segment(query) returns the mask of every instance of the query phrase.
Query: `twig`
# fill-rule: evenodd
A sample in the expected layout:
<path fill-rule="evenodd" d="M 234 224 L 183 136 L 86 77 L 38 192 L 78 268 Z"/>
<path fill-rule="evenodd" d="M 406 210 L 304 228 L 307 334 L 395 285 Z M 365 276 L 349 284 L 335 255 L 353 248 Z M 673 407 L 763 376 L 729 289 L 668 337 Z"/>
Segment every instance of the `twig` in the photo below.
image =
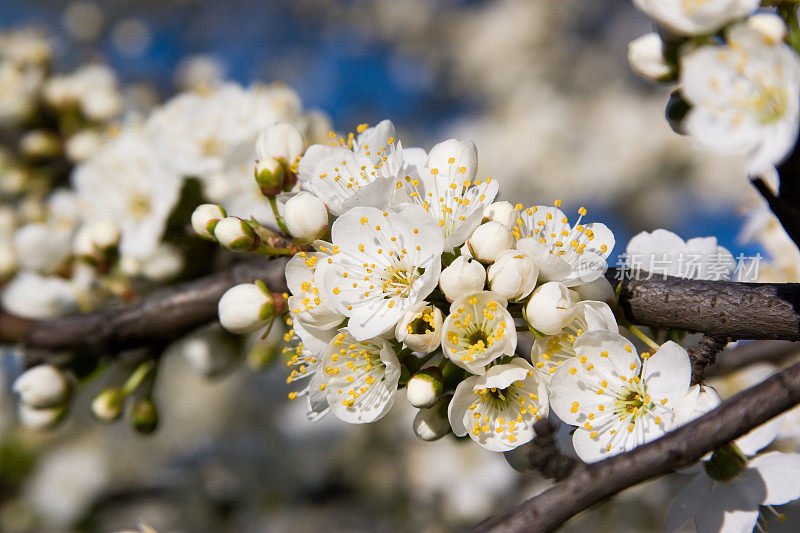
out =
<path fill-rule="evenodd" d="M 761 383 L 735 396 L 713 411 L 657 440 L 628 452 L 597 463 L 576 465 L 564 480 L 541 494 L 500 515 L 490 519 L 474 530 L 481 533 L 552 532 L 573 516 L 629 487 L 694 463 L 713 449 L 735 439 L 772 418 L 800 403 L 800 364 L 795 364 Z"/>
<path fill-rule="evenodd" d="M 714 364 L 719 353 L 725 348 L 728 343 L 728 339 L 723 337 L 708 335 L 707 333 L 703 338 L 695 347 L 689 350 L 689 354 L 692 367 L 692 384 L 704 383 L 705 379 L 705 374 L 707 367 Z"/>
<path fill-rule="evenodd" d="M 776 195 L 772 188 L 761 178 L 755 178 L 750 181 L 757 190 L 767 202 L 770 208 L 780 222 L 787 233 L 797 246 L 800 246 L 800 210 L 790 202 Z"/>
<path fill-rule="evenodd" d="M 779 363 L 790 357 L 800 353 L 800 343 L 784 341 L 770 341 L 748 341 L 742 342 L 731 348 L 724 350 L 717 359 L 715 363 L 706 369 L 706 377 L 723 376 L 747 366 L 757 363 Z"/>
<path fill-rule="evenodd" d="M 558 481 L 564 479 L 579 461 L 562 453 L 559 448 L 555 439 L 555 434 L 558 429 L 558 423 L 548 418 L 543 418 L 535 424 L 536 436 L 528 446 L 527 467 L 532 470 L 538 470 L 544 477 Z"/>
<path fill-rule="evenodd" d="M 38 321 L 33 324 L 24 339 L 27 364 L 49 357 L 53 353 L 70 350 L 93 355 L 112 353 L 131 348 L 169 342 L 202 325 L 216 319 L 218 301 L 225 291 L 236 284 L 263 280 L 272 292 L 283 292 L 287 290 L 284 277 L 285 259 L 257 259 L 233 265 L 227 270 L 186 283 L 154 292 L 135 304 L 59 319 Z"/>

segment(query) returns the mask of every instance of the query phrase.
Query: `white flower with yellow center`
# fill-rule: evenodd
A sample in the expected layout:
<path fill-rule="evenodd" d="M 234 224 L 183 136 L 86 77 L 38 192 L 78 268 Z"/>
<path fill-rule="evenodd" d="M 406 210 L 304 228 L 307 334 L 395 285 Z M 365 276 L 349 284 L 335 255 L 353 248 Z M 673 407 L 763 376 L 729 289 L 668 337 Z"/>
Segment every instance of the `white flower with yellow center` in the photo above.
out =
<path fill-rule="evenodd" d="M 357 139 L 352 133 L 348 138 L 335 139 L 331 146 L 317 144 L 310 146 L 298 164 L 298 179 L 303 189 L 313 193 L 325 203 L 331 213 L 337 216 L 355 206 L 383 207 L 387 205 L 400 175 L 405 175 L 402 146 L 395 138 L 394 125 L 388 120 L 384 120 L 374 127 L 359 126 Z"/>
<path fill-rule="evenodd" d="M 287 263 L 285 274 L 290 294 L 287 304 L 290 313 L 295 321 L 301 323 L 306 329 L 315 330 L 324 330 L 335 329 L 344 320 L 344 316 L 336 311 L 326 302 L 324 293 L 321 293 L 315 277 L 317 267 L 331 255 L 332 245 L 320 244 L 320 252 L 300 252 Z"/>
<path fill-rule="evenodd" d="M 313 378 L 320 370 L 329 343 L 337 333 L 337 330 L 318 330 L 313 332 L 303 327 L 299 321 L 295 321 L 291 318 L 287 318 L 288 331 L 284 336 L 284 341 L 294 344 L 283 348 L 283 353 L 290 353 L 287 366 L 291 369 L 286 381 L 290 384 L 300 381 L 306 384 L 303 388 L 289 393 L 288 397 L 293 400 L 305 396 L 307 401 L 307 418 L 312 421 L 320 419 L 328 413 L 329 407 L 324 388 L 320 389 L 319 384 L 313 385 Z"/>
<path fill-rule="evenodd" d="M 758 8 L 760 1 L 756 0 L 632 0 L 637 8 L 673 32 L 682 35 L 697 35 L 711 32 L 720 28 L 733 19 L 746 16 Z"/>
<path fill-rule="evenodd" d="M 333 223 L 331 230 L 333 244 L 330 257 L 322 260 L 315 274 L 315 280 L 323 294 L 323 298 L 330 307 L 348 318 L 348 331 L 358 340 L 365 340 L 381 335 L 395 326 L 404 314 L 431 293 L 439 279 L 443 239 L 436 223 L 418 206 L 406 204 L 397 209 L 385 212 L 372 207 L 356 207 L 346 212 Z"/>
<path fill-rule="evenodd" d="M 517 336 L 513 318 L 506 308 L 507 302 L 504 298 L 490 291 L 480 291 L 457 298 L 451 305 L 450 312 L 442 326 L 442 347 L 444 355 L 457 365 L 474 374 L 482 375 L 487 371 L 485 367 L 500 357 L 513 355 L 517 342 Z"/>
<path fill-rule="evenodd" d="M 179 176 L 166 168 L 161 159 L 154 153 L 154 148 L 136 127 L 130 127 L 102 147 L 89 159 L 75 168 L 71 177 L 73 188 L 77 194 L 87 220 L 112 220 L 120 230 L 120 253 L 124 255 L 146 260 L 155 252 L 163 234 L 168 217 L 178 200 L 183 181 Z"/>
<path fill-rule="evenodd" d="M 593 281 L 603 275 L 607 268 L 606 260 L 616 243 L 613 234 L 603 223 L 581 224 L 582 217 L 586 214 L 586 209 L 581 206 L 576 224 L 571 226 L 568 219 L 560 209 L 561 202 L 557 200 L 554 207 L 536 206 L 525 208 L 519 203 L 509 221 L 516 244 L 517 249 L 530 255 L 538 267 L 540 281 L 560 281 L 569 287 Z"/>
<path fill-rule="evenodd" d="M 613 312 L 606 303 L 595 301 L 583 301 L 576 304 L 576 311 L 574 319 L 558 334 L 535 338 L 530 357 L 533 366 L 549 384 L 552 375 L 563 362 L 577 356 L 573 346 L 580 336 L 590 331 L 603 330 L 619 333 L 618 326 Z"/>
<path fill-rule="evenodd" d="M 426 166 L 418 169 L 419 175 L 407 175 L 397 182 L 397 200 L 421 205 L 438 223 L 445 238 L 445 249 L 449 250 L 463 244 L 474 230 L 482 221 L 485 209 L 493 202 L 498 192 L 498 182 L 492 178 L 475 179 L 477 168 L 477 151 L 474 143 L 451 139 L 435 145 L 428 156 Z"/>
<path fill-rule="evenodd" d="M 795 51 L 782 41 L 773 42 L 748 24 L 739 24 L 726 31 L 727 44 L 704 46 L 684 56 L 681 65 L 681 78 L 682 94 L 692 107 L 685 121 L 686 131 L 701 148 L 728 153 L 740 153 L 747 156 L 747 173 L 752 174 L 767 172 L 790 152 L 796 141 L 798 129 L 798 103 L 800 91 L 800 59 Z"/>
<path fill-rule="evenodd" d="M 332 413 L 338 418 L 348 423 L 368 423 L 382 418 L 389 410 L 394 402 L 401 371 L 400 363 L 389 342 L 381 338 L 374 338 L 360 341 L 355 339 L 347 329 L 342 329 L 329 344 L 321 366 L 312 379 L 310 386 L 311 391 L 324 391 Z"/>
<path fill-rule="evenodd" d="M 558 367 L 550 382 L 550 403 L 554 412 L 567 424 L 578 426 L 573 435 L 573 446 L 579 457 L 586 462 L 594 462 L 629 450 L 659 437 L 676 425 L 675 409 L 689 391 L 691 375 L 691 364 L 686 350 L 671 341 L 664 344 L 652 355 L 647 354 L 637 355 L 631 343 L 619 334 L 607 331 L 597 331 L 583 334 L 574 344 L 575 357 Z"/>
<path fill-rule="evenodd" d="M 448 409 L 448 415 L 453 432 L 458 436 L 469 435 L 471 439 L 482 447 L 492 451 L 503 452 L 511 450 L 532 440 L 535 435 L 534 424 L 542 417 L 548 415 L 547 389 L 544 382 L 528 363 L 521 358 L 514 358 L 510 363 L 493 366 L 483 376 L 473 376 L 461 382 L 457 387 Z"/>

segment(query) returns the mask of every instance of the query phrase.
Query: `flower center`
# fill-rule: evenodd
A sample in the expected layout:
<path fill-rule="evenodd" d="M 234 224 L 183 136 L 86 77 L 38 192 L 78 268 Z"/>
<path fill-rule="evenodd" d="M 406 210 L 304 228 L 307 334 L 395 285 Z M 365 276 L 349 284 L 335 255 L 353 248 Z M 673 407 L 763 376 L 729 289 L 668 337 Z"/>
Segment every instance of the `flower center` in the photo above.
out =
<path fill-rule="evenodd" d="M 430 333 L 435 330 L 433 323 L 433 312 L 427 308 L 408 324 L 407 329 L 408 333 L 412 335 L 422 335 Z"/>
<path fill-rule="evenodd" d="M 785 115 L 788 105 L 788 99 L 786 90 L 782 87 L 768 86 L 764 86 L 755 97 L 751 100 L 750 104 L 755 110 L 759 121 L 763 124 L 770 124 L 778 121 Z"/>
<path fill-rule="evenodd" d="M 149 214 L 152 209 L 151 201 L 147 195 L 138 192 L 131 195 L 129 202 L 129 209 L 132 215 L 138 220 L 140 220 Z"/>
<path fill-rule="evenodd" d="M 382 292 L 386 295 L 387 298 L 395 296 L 407 297 L 410 293 L 414 283 L 425 270 L 419 267 L 413 271 L 409 271 L 405 266 L 393 265 L 386 268 L 383 278 Z"/>

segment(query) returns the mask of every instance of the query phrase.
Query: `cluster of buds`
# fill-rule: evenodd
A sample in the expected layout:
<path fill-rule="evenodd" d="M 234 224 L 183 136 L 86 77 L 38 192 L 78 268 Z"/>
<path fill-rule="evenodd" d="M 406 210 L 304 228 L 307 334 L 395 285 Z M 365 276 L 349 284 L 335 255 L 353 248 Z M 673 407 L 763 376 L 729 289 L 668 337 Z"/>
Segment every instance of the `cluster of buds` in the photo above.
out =
<path fill-rule="evenodd" d="M 65 375 L 56 367 L 47 364 L 43 364 L 30 368 L 18 377 L 13 386 L 13 391 L 19 395 L 19 416 L 22 423 L 29 427 L 39 429 L 54 427 L 64 416 L 70 395 L 71 386 Z"/>

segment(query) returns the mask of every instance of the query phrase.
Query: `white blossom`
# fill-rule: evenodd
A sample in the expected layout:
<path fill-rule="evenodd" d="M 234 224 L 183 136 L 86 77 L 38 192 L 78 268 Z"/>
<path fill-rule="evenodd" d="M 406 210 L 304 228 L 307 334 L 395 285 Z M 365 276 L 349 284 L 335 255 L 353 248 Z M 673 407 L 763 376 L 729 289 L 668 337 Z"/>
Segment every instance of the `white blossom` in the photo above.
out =
<path fill-rule="evenodd" d="M 348 423 L 368 423 L 382 418 L 393 405 L 400 376 L 400 365 L 396 355 L 391 346 L 385 339 L 377 338 L 358 340 L 344 329 L 331 340 L 320 369 L 312 377 L 310 388 L 324 391 L 332 413 L 338 418 Z"/>
<path fill-rule="evenodd" d="M 220 322 L 224 328 L 233 333 L 243 334 L 255 331 L 268 324 L 274 317 L 274 306 L 271 295 L 254 283 L 243 283 L 235 286 L 227 290 L 220 299 L 218 305 L 218 313 Z"/>
<path fill-rule="evenodd" d="M 746 16 L 758 8 L 760 0 L 753 0 L 633 0 L 635 5 L 643 12 L 678 35 L 697 35 L 711 32 L 718 29 L 731 20 Z"/>
<path fill-rule="evenodd" d="M 530 359 L 534 367 L 544 378 L 548 384 L 552 375 L 563 362 L 576 356 L 574 345 L 581 335 L 591 331 L 604 330 L 618 333 L 619 329 L 614 314 L 606 303 L 598 301 L 582 301 L 575 304 L 574 318 L 558 333 L 535 338 L 531 351 Z"/>
<path fill-rule="evenodd" d="M 484 375 L 469 377 L 459 384 L 449 405 L 449 419 L 454 433 L 459 436 L 467 435 L 482 447 L 492 451 L 505 452 L 530 441 L 535 437 L 534 423 L 548 414 L 547 389 L 544 382 L 528 363 L 521 358 L 515 358 L 508 364 L 496 365 L 488 369 Z"/>
<path fill-rule="evenodd" d="M 733 256 L 726 248 L 719 245 L 716 237 L 699 237 L 685 241 L 677 235 L 664 229 L 656 229 L 652 233 L 642 232 L 634 236 L 629 242 L 626 249 L 626 261 L 623 268 L 632 270 L 634 275 L 640 275 L 638 271 L 643 270 L 662 277 L 666 275 L 693 279 L 722 280 L 730 279 L 736 266 Z"/>
<path fill-rule="evenodd" d="M 218 222 L 227 216 L 226 211 L 222 207 L 215 204 L 201 204 L 193 212 L 191 218 L 191 223 L 194 231 L 200 236 L 211 240 L 215 240 L 214 234 L 214 230 Z"/>
<path fill-rule="evenodd" d="M 50 364 L 42 364 L 30 368 L 18 377 L 14 383 L 13 390 L 20 396 L 20 401 L 35 409 L 51 408 L 63 405 L 69 394 L 69 385 L 60 370 Z"/>
<path fill-rule="evenodd" d="M 453 301 L 442 328 L 442 348 L 444 355 L 457 365 L 474 374 L 485 374 L 487 365 L 503 356 L 513 356 L 517 342 L 517 336 L 513 318 L 506 308 L 507 302 L 504 298 L 490 291 L 482 291 L 465 295 Z"/>
<path fill-rule="evenodd" d="M 439 224 L 445 239 L 445 249 L 450 250 L 463 244 L 483 219 L 485 209 L 494 199 L 498 191 L 498 182 L 490 177 L 483 180 L 475 179 L 477 168 L 477 150 L 474 143 L 451 139 L 435 145 L 429 153 L 426 165 L 413 175 L 406 176 L 397 182 L 398 191 L 396 201 L 415 203 L 422 206 Z"/>
<path fill-rule="evenodd" d="M 283 122 L 272 125 L 260 133 L 256 141 L 256 154 L 259 160 L 264 159 L 273 158 L 281 160 L 288 166 L 294 164 L 299 157 L 303 154 L 306 148 L 306 143 L 304 137 L 297 127 L 290 123 Z"/>
<path fill-rule="evenodd" d="M 642 36 L 629 43 L 628 48 L 628 61 L 634 71 L 643 77 L 652 80 L 658 80 L 667 77 L 671 74 L 672 70 L 664 58 L 663 53 L 663 43 L 660 37 L 657 33 L 653 32 Z"/>
<path fill-rule="evenodd" d="M 179 198 L 182 181 L 177 175 L 167 170 L 150 145 L 137 129 L 129 128 L 105 145 L 88 160 L 76 167 L 71 178 L 73 187 L 86 211 L 85 219 L 105 219 L 114 221 L 120 229 L 120 253 L 143 259 L 154 251 L 162 237 L 168 217 Z"/>
<path fill-rule="evenodd" d="M 406 175 L 401 144 L 395 140 L 394 126 L 388 119 L 371 128 L 359 128 L 359 136 L 340 140 L 327 147 L 319 144 L 310 146 L 301 159 L 298 168 L 298 178 L 302 188 L 314 194 L 324 202 L 332 214 L 339 216 L 349 209 L 358 206 L 385 207 L 394 191 L 398 178 Z"/>
<path fill-rule="evenodd" d="M 328 246 L 322 245 L 327 251 L 311 252 L 301 252 L 292 257 L 286 266 L 285 274 L 290 294 L 287 304 L 296 327 L 298 322 L 302 324 L 304 328 L 313 332 L 335 329 L 341 324 L 345 317 L 334 309 L 331 302 L 327 299 L 325 293 L 320 290 L 317 269 L 331 254 Z"/>
<path fill-rule="evenodd" d="M 436 223 L 418 206 L 406 204 L 397 210 L 382 211 L 372 207 L 356 207 L 346 212 L 333 223 L 331 231 L 333 248 L 331 256 L 322 261 L 315 278 L 331 307 L 348 318 L 348 331 L 358 340 L 366 340 L 382 334 L 394 327 L 403 315 L 426 297 L 436 286 L 439 279 L 443 238 Z"/>
<path fill-rule="evenodd" d="M 691 366 L 687 351 L 671 341 L 664 344 L 653 354 L 637 355 L 631 343 L 619 334 L 607 331 L 594 331 L 581 336 L 574 344 L 575 357 L 558 367 L 550 382 L 550 403 L 553 410 L 564 422 L 577 427 L 573 435 L 573 446 L 580 458 L 589 463 L 632 449 L 659 437 L 676 426 L 675 409 L 690 389 Z"/>
<path fill-rule="evenodd" d="M 395 331 L 395 338 L 413 351 L 419 353 L 430 353 L 434 351 L 440 346 L 443 317 L 441 310 L 437 307 L 423 301 L 407 311 L 397 324 Z"/>
<path fill-rule="evenodd" d="M 795 51 L 783 42 L 769 42 L 763 35 L 746 24 L 740 24 L 726 30 L 727 43 L 704 46 L 682 57 L 680 82 L 683 96 L 693 106 L 685 120 L 686 131 L 701 148 L 728 153 L 740 153 L 747 157 L 747 172 L 752 175 L 766 172 L 783 160 L 793 147 L 797 138 L 800 88 L 800 59 Z"/>
<path fill-rule="evenodd" d="M 512 228 L 512 234 L 517 241 L 516 248 L 530 255 L 538 266 L 540 281 L 560 281 L 568 286 L 572 286 L 593 281 L 603 275 L 607 268 L 606 260 L 614 247 L 615 241 L 612 232 L 602 223 L 580 224 L 586 213 L 585 207 L 579 209 L 579 218 L 574 225 L 570 226 L 568 219 L 558 207 L 562 204 L 557 200 L 556 207 L 538 206 L 524 208 L 521 204 L 517 205 L 516 219 Z"/>

